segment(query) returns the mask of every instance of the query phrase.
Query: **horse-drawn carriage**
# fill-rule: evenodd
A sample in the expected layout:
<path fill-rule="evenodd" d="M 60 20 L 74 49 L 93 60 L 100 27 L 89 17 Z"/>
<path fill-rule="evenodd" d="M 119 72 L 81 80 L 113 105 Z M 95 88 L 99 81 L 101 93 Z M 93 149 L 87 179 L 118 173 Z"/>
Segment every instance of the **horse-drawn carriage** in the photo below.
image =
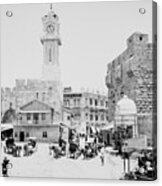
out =
<path fill-rule="evenodd" d="M 8 154 L 13 155 L 15 157 L 20 157 L 20 153 L 22 149 L 23 148 L 19 145 L 15 144 L 14 138 L 10 137 L 5 140 L 4 148 L 4 152 Z"/>
<path fill-rule="evenodd" d="M 80 152 L 79 145 L 77 142 L 73 141 L 72 140 L 69 144 L 69 157 L 75 159 L 76 159 L 80 156 Z"/>
<path fill-rule="evenodd" d="M 98 149 L 97 145 L 96 145 L 93 143 L 86 143 L 84 147 L 85 148 L 81 148 L 78 143 L 74 142 L 71 142 L 69 146 L 69 151 L 70 157 L 76 159 L 81 155 L 83 155 L 83 158 L 86 159 L 94 158 L 97 154 L 97 149 Z"/>
<path fill-rule="evenodd" d="M 96 145 L 92 143 L 87 143 L 85 146 L 84 154 L 84 158 L 87 159 L 93 158 L 97 155 L 97 151 L 98 149 L 97 145 Z"/>
<path fill-rule="evenodd" d="M 56 157 L 56 159 L 66 155 L 66 142 L 63 140 L 59 140 L 59 142 L 54 142 L 49 145 L 49 152 L 51 156 L 52 154 L 55 159 Z"/>
<path fill-rule="evenodd" d="M 14 138 L 11 137 L 6 139 L 4 149 L 5 153 L 9 154 L 13 154 L 14 150 L 16 145 L 15 144 Z"/>
<path fill-rule="evenodd" d="M 127 156 L 127 159 L 131 158 L 136 159 L 137 159 L 138 163 L 138 165 L 132 170 L 129 169 L 131 168 L 128 168 L 128 172 L 124 174 L 124 176 L 120 179 L 129 180 L 134 180 L 151 181 L 156 179 L 156 177 L 157 173 L 155 172 L 157 171 L 156 168 L 156 151 L 155 151 L 151 148 L 147 147 L 149 148 L 141 149 L 135 149 L 131 151 L 130 152 Z M 128 165 L 129 167 L 129 163 L 128 161 Z"/>
<path fill-rule="evenodd" d="M 33 154 L 33 153 L 37 151 L 37 141 L 36 137 L 29 137 L 27 142 L 28 143 L 24 144 L 23 149 L 24 147 L 24 156 L 28 156 Z"/>

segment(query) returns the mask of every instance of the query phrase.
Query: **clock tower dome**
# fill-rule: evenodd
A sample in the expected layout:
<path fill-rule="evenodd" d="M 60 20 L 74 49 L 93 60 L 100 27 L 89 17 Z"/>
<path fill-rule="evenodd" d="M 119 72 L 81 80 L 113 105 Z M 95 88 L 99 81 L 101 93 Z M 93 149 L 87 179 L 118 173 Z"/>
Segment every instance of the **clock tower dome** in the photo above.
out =
<path fill-rule="evenodd" d="M 50 10 L 47 15 L 46 15 L 42 18 L 44 35 L 41 39 L 41 42 L 43 46 L 43 60 L 42 79 L 44 80 L 60 82 L 60 74 L 59 55 L 59 47 L 61 44 L 61 42 L 59 32 L 59 19 L 58 17 L 52 9 L 52 5 L 51 4 Z"/>

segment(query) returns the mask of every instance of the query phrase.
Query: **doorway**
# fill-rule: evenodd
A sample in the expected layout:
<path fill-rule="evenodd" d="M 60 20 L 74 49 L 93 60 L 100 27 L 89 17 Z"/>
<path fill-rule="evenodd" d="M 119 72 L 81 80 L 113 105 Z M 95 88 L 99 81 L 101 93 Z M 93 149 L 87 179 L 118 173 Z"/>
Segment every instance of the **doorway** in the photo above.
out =
<path fill-rule="evenodd" d="M 38 113 L 34 113 L 33 117 L 34 123 L 34 124 L 38 124 L 39 118 L 39 114 Z"/>
<path fill-rule="evenodd" d="M 107 133 L 107 145 L 110 146 L 110 133 Z"/>
<path fill-rule="evenodd" d="M 20 139 L 19 137 L 20 141 L 20 142 L 24 142 L 24 136 L 25 138 L 24 133 L 23 131 L 20 131 Z"/>

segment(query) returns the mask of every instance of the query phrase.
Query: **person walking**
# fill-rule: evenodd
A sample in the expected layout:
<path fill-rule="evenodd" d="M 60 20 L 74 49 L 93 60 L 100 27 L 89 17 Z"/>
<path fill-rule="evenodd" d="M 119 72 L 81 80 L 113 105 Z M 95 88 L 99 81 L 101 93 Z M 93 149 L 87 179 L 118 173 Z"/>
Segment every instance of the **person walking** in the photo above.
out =
<path fill-rule="evenodd" d="M 2 174 L 4 177 L 8 177 L 8 173 L 9 165 L 11 166 L 10 168 L 12 168 L 12 163 L 11 165 L 10 160 L 7 159 L 7 157 L 5 157 L 2 163 Z"/>
<path fill-rule="evenodd" d="M 85 137 L 83 133 L 80 137 L 79 141 L 80 151 L 80 155 L 81 153 L 83 160 L 85 157 Z"/>
<path fill-rule="evenodd" d="M 105 151 L 104 146 L 102 146 L 99 153 L 100 158 L 101 162 L 101 165 L 104 166 L 105 160 Z"/>

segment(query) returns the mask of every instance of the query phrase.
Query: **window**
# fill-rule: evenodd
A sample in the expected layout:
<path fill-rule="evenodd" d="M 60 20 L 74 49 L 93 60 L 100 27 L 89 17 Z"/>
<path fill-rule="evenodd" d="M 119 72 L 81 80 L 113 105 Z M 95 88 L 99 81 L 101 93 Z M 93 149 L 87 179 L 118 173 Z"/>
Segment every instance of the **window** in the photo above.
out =
<path fill-rule="evenodd" d="M 102 107 L 103 105 L 104 107 L 104 103 L 102 99 L 100 103 Z"/>
<path fill-rule="evenodd" d="M 108 101 L 106 101 L 106 107 L 108 107 Z"/>
<path fill-rule="evenodd" d="M 98 115 L 96 115 L 95 118 L 96 122 L 98 119 Z"/>
<path fill-rule="evenodd" d="M 27 113 L 27 121 L 31 120 L 31 114 L 29 113 Z"/>
<path fill-rule="evenodd" d="M 34 124 L 38 124 L 39 120 L 39 113 L 34 113 L 33 116 L 33 120 Z"/>
<path fill-rule="evenodd" d="M 67 116 L 67 120 L 69 121 L 71 119 L 70 116 Z"/>
<path fill-rule="evenodd" d="M 76 105 L 76 99 L 74 99 L 74 108 Z"/>
<path fill-rule="evenodd" d="M 27 139 L 29 136 L 29 132 L 27 132 L 26 135 Z"/>
<path fill-rule="evenodd" d="M 96 99 L 95 101 L 95 106 L 99 105 L 98 104 L 98 101 Z"/>
<path fill-rule="evenodd" d="M 45 130 L 43 133 L 43 138 L 47 138 L 47 132 Z"/>
<path fill-rule="evenodd" d="M 90 105 L 93 105 L 93 101 L 90 97 L 90 101 L 89 99 L 90 102 Z"/>
<path fill-rule="evenodd" d="M 101 119 L 103 122 L 104 118 L 104 115 L 101 115 Z"/>
<path fill-rule="evenodd" d="M 66 102 L 66 106 L 69 107 L 70 107 L 70 100 L 67 100 Z"/>
<path fill-rule="evenodd" d="M 46 114 L 44 113 L 43 112 L 41 116 L 43 121 L 44 120 L 46 119 Z"/>
<path fill-rule="evenodd" d="M 75 119 L 79 120 L 81 116 L 81 114 L 80 113 L 76 113 L 75 115 Z"/>
<path fill-rule="evenodd" d="M 77 102 L 77 106 L 80 106 L 80 99 L 78 99 Z"/>
<path fill-rule="evenodd" d="M 85 114 L 86 120 L 88 120 L 88 113 Z"/>
<path fill-rule="evenodd" d="M 19 137 L 18 136 L 17 132 L 15 132 L 15 138 Z"/>
<path fill-rule="evenodd" d="M 88 104 L 88 100 L 89 99 L 85 98 L 85 103 L 86 107 Z"/>
<path fill-rule="evenodd" d="M 93 115 L 91 113 L 90 118 L 90 120 L 93 120 Z"/>

